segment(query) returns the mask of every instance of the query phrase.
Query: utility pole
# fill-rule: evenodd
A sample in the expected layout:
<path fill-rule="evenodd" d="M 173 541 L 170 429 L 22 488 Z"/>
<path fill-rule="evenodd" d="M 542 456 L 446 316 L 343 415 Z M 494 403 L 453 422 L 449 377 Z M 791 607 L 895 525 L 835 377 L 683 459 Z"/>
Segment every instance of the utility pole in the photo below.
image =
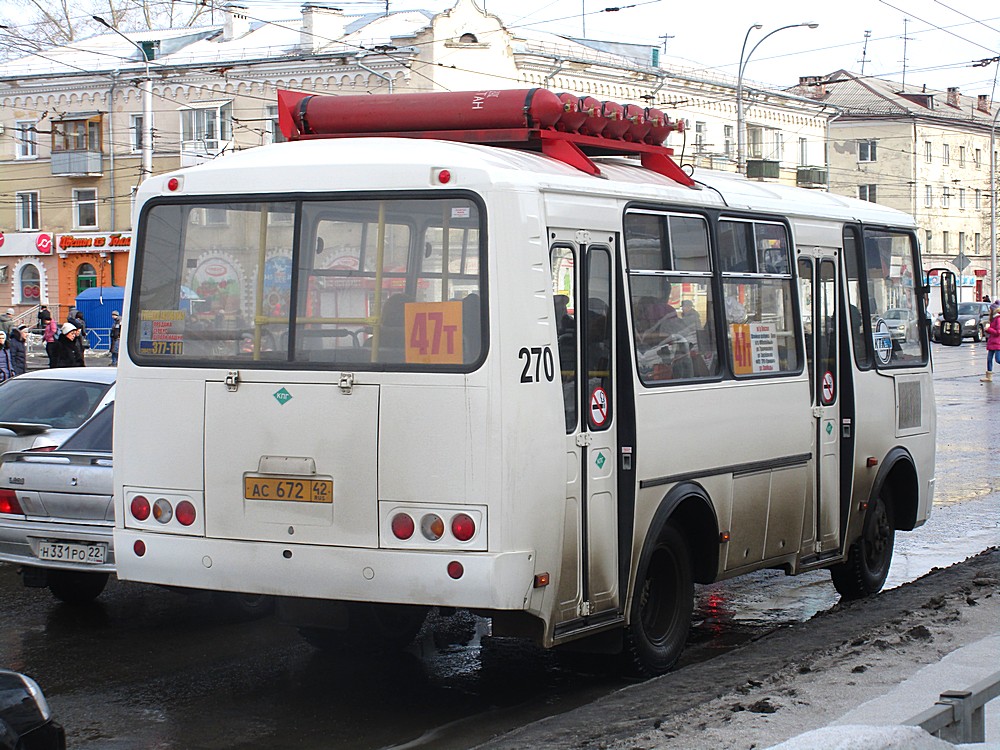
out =
<path fill-rule="evenodd" d="M 863 77 L 864 74 L 864 68 L 865 64 L 868 60 L 866 55 L 867 51 L 867 45 L 872 33 L 871 30 L 865 30 L 864 35 L 864 43 L 863 48 L 862 57 L 859 61 L 861 65 L 860 73 Z"/>

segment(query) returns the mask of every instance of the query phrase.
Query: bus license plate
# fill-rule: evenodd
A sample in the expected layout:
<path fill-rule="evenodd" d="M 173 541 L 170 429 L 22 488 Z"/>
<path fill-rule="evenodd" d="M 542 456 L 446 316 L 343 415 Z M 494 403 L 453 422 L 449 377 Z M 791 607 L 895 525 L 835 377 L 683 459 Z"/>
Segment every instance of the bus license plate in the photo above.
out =
<path fill-rule="evenodd" d="M 39 542 L 37 556 L 41 560 L 67 562 L 83 564 L 104 564 L 106 560 L 106 544 L 89 544 L 54 542 Z"/>
<path fill-rule="evenodd" d="M 266 500 L 321 503 L 333 503 L 333 481 L 326 479 L 296 478 L 289 477 L 244 477 L 244 499 L 249 500 Z"/>

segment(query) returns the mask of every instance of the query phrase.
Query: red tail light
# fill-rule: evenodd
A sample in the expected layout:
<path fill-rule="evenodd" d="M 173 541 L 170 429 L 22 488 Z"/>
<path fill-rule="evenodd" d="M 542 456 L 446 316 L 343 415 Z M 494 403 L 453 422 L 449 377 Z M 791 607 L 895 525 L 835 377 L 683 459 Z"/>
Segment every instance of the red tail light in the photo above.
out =
<path fill-rule="evenodd" d="M 475 522 L 472 517 L 465 513 L 457 513 L 451 520 L 451 525 L 452 533 L 457 540 L 463 542 L 469 541 L 475 535 L 476 529 Z"/>
<path fill-rule="evenodd" d="M 56 445 L 46 445 L 28 449 L 28 451 L 33 452 L 49 452 L 54 451 L 60 446 Z"/>
<path fill-rule="evenodd" d="M 8 489 L 0 489 L 0 513 L 25 515 L 20 505 L 15 492 Z"/>
<path fill-rule="evenodd" d="M 148 519 L 151 511 L 151 507 L 147 498 L 141 495 L 136 495 L 132 500 L 130 504 L 130 511 L 134 518 L 140 521 L 144 521 Z"/>
<path fill-rule="evenodd" d="M 405 513 L 398 513 L 392 518 L 391 525 L 392 533 L 397 539 L 406 540 L 410 538 L 414 532 L 415 528 L 414 519 Z"/>
<path fill-rule="evenodd" d="M 176 520 L 182 525 L 189 526 L 194 523 L 196 516 L 196 511 L 194 506 L 191 502 L 184 500 L 177 504 L 175 511 Z"/>

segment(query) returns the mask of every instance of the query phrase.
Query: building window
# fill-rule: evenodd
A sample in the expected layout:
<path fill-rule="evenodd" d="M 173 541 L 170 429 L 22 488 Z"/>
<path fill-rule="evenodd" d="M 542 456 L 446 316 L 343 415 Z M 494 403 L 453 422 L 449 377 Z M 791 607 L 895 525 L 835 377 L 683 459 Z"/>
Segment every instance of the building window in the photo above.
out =
<path fill-rule="evenodd" d="M 932 237 L 932 230 L 925 230 L 925 242 L 924 251 L 928 253 L 930 252 Z"/>
<path fill-rule="evenodd" d="M 706 141 L 707 123 L 703 121 L 695 121 L 695 149 L 696 153 L 702 153 L 705 151 Z"/>
<path fill-rule="evenodd" d="M 975 189 L 975 193 L 974 197 L 975 207 L 977 209 L 981 209 L 982 205 L 982 193 L 981 189 Z"/>
<path fill-rule="evenodd" d="M 949 231 L 942 231 L 942 253 L 948 253 L 949 249 Z"/>
<path fill-rule="evenodd" d="M 932 145 L 930 141 L 925 141 L 925 163 L 932 163 Z"/>
<path fill-rule="evenodd" d="M 876 161 L 876 147 L 877 141 L 873 140 L 860 140 L 857 142 L 858 152 L 858 162 L 872 162 Z"/>
<path fill-rule="evenodd" d="M 37 158 L 37 141 L 36 120 L 15 121 L 15 156 L 20 159 L 31 158 Z"/>
<path fill-rule="evenodd" d="M 858 199 L 871 202 L 877 202 L 876 184 L 858 185 Z"/>
<path fill-rule="evenodd" d="M 21 295 L 20 304 L 37 304 L 40 300 L 41 294 L 40 274 L 38 268 L 29 262 L 20 269 L 19 277 L 19 282 Z"/>
<path fill-rule="evenodd" d="M 181 110 L 181 139 L 183 145 L 194 144 L 194 150 L 209 152 L 218 152 L 232 137 L 232 106 L 229 102 L 210 107 L 190 108 Z"/>
<path fill-rule="evenodd" d="M 747 153 L 750 158 L 759 159 L 763 159 L 763 128 L 759 127 L 747 127 Z"/>
<path fill-rule="evenodd" d="M 929 185 L 925 185 L 925 197 L 924 206 L 927 208 L 931 208 L 933 203 L 933 188 Z"/>
<path fill-rule="evenodd" d="M 798 149 L 799 153 L 798 158 L 799 166 L 809 166 L 808 153 L 808 140 L 805 138 L 798 138 Z"/>
<path fill-rule="evenodd" d="M 87 118 L 68 119 L 52 122 L 52 152 L 102 152 L 102 116 L 98 114 Z"/>
<path fill-rule="evenodd" d="M 780 131 L 776 131 L 774 134 L 775 154 L 774 159 L 780 162 L 784 160 L 784 134 Z"/>
<path fill-rule="evenodd" d="M 942 161 L 943 165 L 950 165 L 950 149 L 949 144 L 942 144 Z"/>
<path fill-rule="evenodd" d="M 730 125 L 724 125 L 724 153 L 727 157 L 732 155 L 732 146 L 734 135 L 734 128 Z"/>
<path fill-rule="evenodd" d="M 946 186 L 942 188 L 941 205 L 942 208 L 948 208 L 950 205 L 950 187 Z"/>
<path fill-rule="evenodd" d="M 78 295 L 87 289 L 92 288 L 97 286 L 97 274 L 94 266 L 88 263 L 83 263 L 78 267 L 76 283 Z"/>
<path fill-rule="evenodd" d="M 965 188 L 959 188 L 958 191 L 959 209 L 966 209 L 965 194 Z"/>
<path fill-rule="evenodd" d="M 977 148 L 974 153 L 974 165 L 976 169 L 980 168 L 982 160 L 982 154 L 981 149 Z"/>
<path fill-rule="evenodd" d="M 132 152 L 140 152 L 143 148 L 143 139 L 144 133 L 143 114 L 132 114 L 131 119 L 130 132 L 131 148 Z"/>
<path fill-rule="evenodd" d="M 96 229 L 98 226 L 97 203 L 97 191 L 94 189 L 74 189 L 73 195 L 74 229 Z"/>
<path fill-rule="evenodd" d="M 966 232 L 959 232 L 958 238 L 958 252 L 960 253 L 964 252 L 964 250 L 966 239 Z"/>
<path fill-rule="evenodd" d="M 974 251 L 977 255 L 981 253 L 981 234 L 977 232 L 974 235 Z"/>
<path fill-rule="evenodd" d="M 964 168 L 966 160 L 966 146 L 959 146 L 959 166 Z"/>
<path fill-rule="evenodd" d="M 266 115 L 269 125 L 268 132 L 265 138 L 265 143 L 278 143 L 285 142 L 286 139 L 279 126 L 278 113 L 278 107 L 275 105 L 268 105 L 266 108 Z"/>
<path fill-rule="evenodd" d="M 40 224 L 39 193 L 36 191 L 16 193 L 17 229 L 20 231 L 39 230 Z"/>

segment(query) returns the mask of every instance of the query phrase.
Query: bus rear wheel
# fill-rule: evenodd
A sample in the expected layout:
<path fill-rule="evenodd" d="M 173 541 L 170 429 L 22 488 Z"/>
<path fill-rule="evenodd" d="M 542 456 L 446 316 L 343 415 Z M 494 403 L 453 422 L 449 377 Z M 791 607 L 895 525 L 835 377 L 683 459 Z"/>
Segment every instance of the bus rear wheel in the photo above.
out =
<path fill-rule="evenodd" d="M 869 504 L 864 521 L 862 535 L 851 547 L 846 561 L 831 568 L 831 577 L 837 591 L 846 599 L 858 599 L 877 593 L 883 586 L 889 570 L 894 546 L 894 529 L 890 507 L 883 495 L 879 495 Z"/>
<path fill-rule="evenodd" d="M 694 592 L 690 553 L 687 543 L 679 530 L 672 525 L 666 525 L 662 530 L 651 552 L 641 565 L 632 599 L 629 623 L 626 629 L 625 646 L 629 670 L 642 676 L 654 676 L 669 671 L 677 661 L 686 643 L 692 617 Z"/>

